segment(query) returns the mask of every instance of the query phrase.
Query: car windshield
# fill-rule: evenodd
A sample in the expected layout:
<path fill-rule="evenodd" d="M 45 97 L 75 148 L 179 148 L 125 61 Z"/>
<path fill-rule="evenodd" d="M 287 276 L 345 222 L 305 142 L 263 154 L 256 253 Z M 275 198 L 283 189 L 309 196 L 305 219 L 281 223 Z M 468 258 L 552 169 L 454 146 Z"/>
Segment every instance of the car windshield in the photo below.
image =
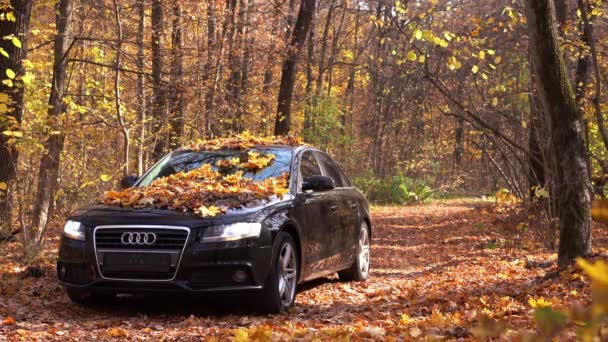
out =
<path fill-rule="evenodd" d="M 271 148 L 254 148 L 247 150 L 229 150 L 207 151 L 190 151 L 186 150 L 173 152 L 165 157 L 156 165 L 138 182 L 137 187 L 148 186 L 156 179 L 169 176 L 179 172 L 187 172 L 198 168 L 205 164 L 211 164 L 214 169 L 226 175 L 235 173 L 238 169 L 219 169 L 217 166 L 220 161 L 224 160 L 228 161 L 237 158 L 241 161 L 246 161 L 248 156 L 248 152 L 254 152 L 263 155 L 274 154 L 275 158 L 271 164 L 261 170 L 244 172 L 243 177 L 250 178 L 258 182 L 273 177 L 278 177 L 285 173 L 290 173 L 292 151 L 284 148 Z"/>

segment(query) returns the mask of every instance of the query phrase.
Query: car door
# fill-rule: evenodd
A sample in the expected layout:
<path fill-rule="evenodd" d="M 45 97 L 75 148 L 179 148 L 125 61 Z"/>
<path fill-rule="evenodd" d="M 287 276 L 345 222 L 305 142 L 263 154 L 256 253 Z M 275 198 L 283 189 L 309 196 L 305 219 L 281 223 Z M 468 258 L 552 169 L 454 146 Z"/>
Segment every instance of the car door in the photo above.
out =
<path fill-rule="evenodd" d="M 332 243 L 332 254 L 331 258 L 333 262 L 332 266 L 337 267 L 342 266 L 351 262 L 355 246 L 355 236 L 357 216 L 357 204 L 354 198 L 350 194 L 349 189 L 346 185 L 341 173 L 333 160 L 326 154 L 321 152 L 317 152 L 317 157 L 323 170 L 325 176 L 331 177 L 334 181 L 336 188 L 330 191 L 329 195 L 333 198 L 338 207 L 338 221 L 331 229 L 335 239 Z"/>
<path fill-rule="evenodd" d="M 327 191 L 309 191 L 303 192 L 300 185 L 309 177 L 316 175 L 322 175 L 322 170 L 316 157 L 313 150 L 307 150 L 302 153 L 300 158 L 299 169 L 298 191 L 294 205 L 295 217 L 300 226 L 307 241 L 303 252 L 305 268 L 303 267 L 304 278 L 311 278 L 319 275 L 331 268 L 332 243 L 337 239 L 336 232 L 330 229 L 338 223 L 338 207 L 336 201 L 329 196 Z"/>

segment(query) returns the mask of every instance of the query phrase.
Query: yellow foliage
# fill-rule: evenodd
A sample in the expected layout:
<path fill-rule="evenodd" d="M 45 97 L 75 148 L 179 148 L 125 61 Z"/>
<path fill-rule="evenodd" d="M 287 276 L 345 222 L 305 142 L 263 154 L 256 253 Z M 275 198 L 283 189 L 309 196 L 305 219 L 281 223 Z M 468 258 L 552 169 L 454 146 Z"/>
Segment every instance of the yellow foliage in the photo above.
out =
<path fill-rule="evenodd" d="M 269 154 L 262 156 L 258 153 L 252 151 L 248 151 L 248 158 L 247 162 L 241 163 L 239 166 L 240 168 L 249 170 L 254 171 L 260 170 L 266 167 L 272 163 L 276 157 L 275 155 Z"/>
<path fill-rule="evenodd" d="M 400 322 L 402 325 L 406 325 L 412 322 L 413 321 L 409 316 L 408 314 L 402 312 Z"/>
<path fill-rule="evenodd" d="M 533 308 L 545 308 L 553 306 L 551 305 L 553 304 L 545 299 L 546 298 L 541 297 L 537 299 L 531 298 L 528 301 L 529 305 Z"/>
<path fill-rule="evenodd" d="M 592 218 L 597 221 L 603 223 L 608 223 L 608 200 L 603 199 L 601 200 L 595 200 L 592 202 L 592 206 L 591 210 Z"/>
<path fill-rule="evenodd" d="M 233 342 L 245 342 L 249 341 L 249 335 L 247 330 L 243 328 L 240 328 L 234 331 L 234 335 L 232 339 Z"/>
<path fill-rule="evenodd" d="M 601 260 L 593 264 L 592 264 L 581 258 L 577 259 L 577 263 L 587 274 L 595 283 L 595 284 L 608 287 L 608 263 Z"/>
<path fill-rule="evenodd" d="M 497 191 L 495 197 L 496 195 L 496 200 L 498 204 L 513 204 L 517 202 L 517 197 L 511 193 L 508 189 L 503 188 Z"/>
<path fill-rule="evenodd" d="M 261 147 L 277 145 L 282 145 L 293 146 L 300 145 L 304 142 L 299 138 L 289 137 L 278 137 L 274 136 L 264 137 L 257 137 L 247 132 L 227 138 L 220 138 L 208 140 L 198 140 L 187 145 L 185 148 L 197 150 L 202 150 L 211 151 L 225 149 L 245 150 L 255 147 Z"/>
<path fill-rule="evenodd" d="M 580 257 L 577 262 L 580 267 L 583 268 L 592 281 L 592 299 L 593 303 L 592 307 L 594 315 L 599 316 L 608 314 L 608 263 L 600 260 L 594 264 L 589 263 Z"/>

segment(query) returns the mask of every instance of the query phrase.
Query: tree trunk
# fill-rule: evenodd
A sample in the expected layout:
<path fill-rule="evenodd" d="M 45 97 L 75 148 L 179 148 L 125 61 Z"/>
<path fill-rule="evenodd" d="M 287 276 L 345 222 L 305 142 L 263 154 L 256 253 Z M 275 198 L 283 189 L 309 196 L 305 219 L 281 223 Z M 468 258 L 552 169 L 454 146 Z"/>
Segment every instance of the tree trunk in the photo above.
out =
<path fill-rule="evenodd" d="M 247 96 L 249 89 L 250 67 L 252 59 L 253 36 L 251 32 L 252 31 L 251 22 L 252 13 L 254 13 L 254 3 L 248 0 L 241 0 L 241 8 L 244 13 L 244 25 L 241 45 L 243 50 L 243 54 L 241 72 L 239 111 L 238 113 L 236 131 L 240 133 L 245 129 L 245 117 L 248 113 L 246 110 L 247 107 L 246 102 Z"/>
<path fill-rule="evenodd" d="M 49 98 L 48 121 L 51 131 L 58 131 L 62 133 L 50 135 L 45 144 L 45 153 L 41 158 L 38 176 L 38 185 L 32 215 L 31 229 L 33 230 L 26 238 L 31 242 L 41 243 L 48 223 L 53 213 L 55 193 L 57 189 L 60 164 L 60 156 L 63 149 L 65 136 L 62 130 L 60 116 L 67 110 L 64 101 L 64 93 L 66 89 L 67 73 L 66 74 L 68 60 L 67 56 L 70 40 L 73 4 L 73 0 L 59 0 L 56 9 L 56 20 L 57 34 L 54 41 L 54 61 L 51 93 Z"/>
<path fill-rule="evenodd" d="M 221 30 L 221 34 L 215 56 L 213 57 L 215 61 L 214 73 L 212 82 L 207 92 L 205 104 L 206 119 L 208 123 L 210 137 L 216 136 L 221 134 L 221 131 L 216 123 L 214 126 L 213 117 L 215 106 L 215 95 L 223 75 L 223 59 L 226 36 L 228 31 L 228 25 L 230 21 L 230 9 L 229 5 L 231 0 L 227 0 L 226 3 L 224 19 Z"/>
<path fill-rule="evenodd" d="M 308 38 L 307 56 L 306 73 L 305 99 L 304 122 L 304 134 L 305 138 L 312 135 L 312 128 L 314 123 L 314 119 L 312 116 L 314 113 L 313 108 L 314 104 L 312 91 L 314 79 L 313 74 L 313 67 L 315 55 L 315 34 L 317 17 L 317 10 L 311 22 L 311 26 L 309 31 Z"/>
<path fill-rule="evenodd" d="M 212 2 L 209 2 L 207 6 L 207 60 L 205 66 L 205 71 L 203 77 L 203 82 L 207 89 L 205 100 L 205 105 L 204 130 L 205 138 L 211 137 L 211 110 L 213 106 L 213 97 L 211 94 L 212 83 L 210 84 L 209 80 L 213 80 L 214 52 L 216 48 L 216 16 L 214 6 Z"/>
<path fill-rule="evenodd" d="M 532 187 L 544 187 L 546 182 L 546 173 L 543 153 L 540 141 L 540 135 L 547 130 L 543 124 L 541 106 L 538 98 L 538 94 L 533 93 L 529 96 L 530 100 L 530 118 L 529 139 L 528 143 L 529 151 L 529 175 L 528 175 L 531 193 L 533 195 Z"/>
<path fill-rule="evenodd" d="M 183 81 L 183 65 L 184 61 L 183 54 L 183 40 L 182 36 L 183 32 L 182 21 L 182 8 L 179 0 L 173 0 L 173 7 L 172 46 L 172 53 L 173 57 L 171 77 L 172 85 L 171 90 L 172 94 L 171 99 L 171 126 L 170 145 L 172 149 L 179 147 L 184 136 L 185 110 L 185 105 Z"/>
<path fill-rule="evenodd" d="M 326 67 L 325 64 L 325 58 L 328 42 L 328 36 L 329 32 L 330 24 L 333 18 L 333 12 L 336 5 L 336 0 L 332 0 L 329 7 L 325 23 L 321 40 L 321 46 L 318 64 L 318 70 L 315 91 L 316 95 L 316 103 L 321 95 L 323 86 L 323 79 Z"/>
<path fill-rule="evenodd" d="M 286 26 L 284 32 L 284 41 L 286 45 L 288 45 L 294 28 L 295 21 L 295 17 L 293 14 L 295 10 L 295 6 L 296 2 L 295 0 L 289 0 L 288 5 L 286 22 Z"/>
<path fill-rule="evenodd" d="M 347 86 L 347 92 L 349 100 L 349 132 L 353 134 L 352 128 L 354 111 L 355 105 L 355 88 L 357 65 L 359 56 L 358 49 L 358 44 L 359 28 L 361 5 L 360 3 L 357 3 L 355 18 L 353 40 L 353 59 L 349 75 Z"/>
<path fill-rule="evenodd" d="M 146 115 L 145 77 L 144 73 L 145 61 L 145 48 L 144 44 L 145 24 L 145 0 L 137 0 L 137 5 L 139 20 L 138 24 L 137 41 L 138 50 L 137 57 L 138 76 L 137 81 L 138 107 L 138 120 L 140 125 L 138 155 L 138 174 L 143 175 L 145 166 L 144 159 L 145 153 Z"/>
<path fill-rule="evenodd" d="M 560 27 L 564 25 L 566 22 L 567 18 L 568 8 L 566 0 L 555 0 L 555 10 L 557 23 Z"/>
<path fill-rule="evenodd" d="M 589 47 L 593 68 L 594 82 L 594 95 L 592 102 L 600 134 L 605 148 L 608 150 L 608 133 L 601 108 L 601 100 L 602 94 L 600 68 L 598 62 L 598 54 L 595 42 L 593 26 L 588 15 L 588 7 L 583 0 L 578 0 L 578 6 L 581 13 L 583 28 L 583 43 Z M 589 64 L 588 56 L 586 59 L 585 75 Z M 584 96 L 581 96 L 581 101 L 583 101 Z M 581 50 L 581 54 L 585 53 Z M 582 93 L 584 94 L 584 89 Z"/>
<path fill-rule="evenodd" d="M 560 238 L 558 254 L 558 265 L 564 266 L 570 263 L 575 257 L 588 255 L 591 251 L 591 224 L 590 219 L 591 187 L 585 154 L 582 124 L 577 109 L 574 95 L 559 45 L 553 0 L 527 0 L 528 25 L 531 39 L 533 65 L 535 70 L 537 87 L 544 113 L 549 117 L 551 124 L 551 135 L 553 146 L 553 154 L 556 161 L 556 187 L 557 209 L 559 216 Z"/>
<path fill-rule="evenodd" d="M 152 111 L 154 131 L 157 135 L 154 145 L 154 159 L 157 160 L 161 158 L 165 152 L 167 139 L 162 135 L 166 120 L 166 99 L 165 88 L 163 82 L 163 76 L 164 56 L 163 52 L 164 30 L 164 16 L 162 0 L 152 0 L 152 57 L 153 98 L 153 106 Z"/>
<path fill-rule="evenodd" d="M 462 159 L 464 151 L 464 145 L 463 141 L 464 133 L 464 119 L 461 117 L 457 117 L 456 119 L 455 138 L 454 136 L 455 141 L 455 145 L 453 153 L 454 161 L 454 167 L 457 168 L 461 167 L 462 163 Z"/>
<path fill-rule="evenodd" d="M 22 76 L 25 71 L 21 61 L 27 58 L 27 34 L 29 27 L 32 4 L 32 0 L 14 0 L 10 2 L 16 21 L 4 20 L 0 21 L 0 36 L 8 36 L 13 34 L 22 42 L 22 48 L 19 48 L 9 40 L 1 40 L 0 45 L 9 54 L 9 58 L 0 57 L 0 72 L 5 72 L 8 68 L 14 71 L 17 77 Z M 4 184 L 7 189 L 0 188 L 0 237 L 11 232 L 12 212 L 12 196 L 15 191 L 14 181 L 17 174 L 18 151 L 13 144 L 9 144 L 10 136 L 0 133 L 0 183 Z M 22 119 L 24 104 L 24 86 L 10 87 L 6 84 L 0 82 L 0 93 L 11 96 L 7 107 L 13 110 L 8 113 L 6 109 L 0 110 L 0 132 L 19 130 Z M 5 13 L 11 11 L 6 8 Z"/>
<path fill-rule="evenodd" d="M 279 90 L 277 114 L 275 125 L 275 135 L 288 135 L 291 128 L 291 105 L 295 83 L 296 69 L 300 54 L 308 33 L 310 25 L 316 6 L 316 0 L 302 0 L 296 23 L 294 29 L 287 56 L 283 64 L 281 81 Z"/>
<path fill-rule="evenodd" d="M 130 154 L 130 131 L 126 123 L 122 113 L 121 102 L 121 92 L 120 85 L 121 79 L 120 75 L 122 64 L 122 52 L 123 32 L 120 8 L 118 4 L 117 0 L 113 1 L 115 16 L 115 22 L 117 33 L 117 39 L 115 63 L 115 79 L 114 86 L 116 115 L 117 113 L 117 120 L 121 128 L 121 131 L 123 135 L 123 164 L 124 162 L 123 174 L 126 176 L 130 174 L 129 166 L 130 162 L 129 156 Z"/>
<path fill-rule="evenodd" d="M 239 59 L 240 47 L 240 37 L 242 33 L 242 7 L 237 18 L 237 0 L 227 0 L 227 7 L 229 12 L 228 37 L 227 45 L 228 49 L 228 66 L 230 75 L 227 83 L 226 102 L 226 106 L 228 110 L 224 119 L 230 120 L 228 127 L 235 132 L 237 124 L 239 107 L 239 91 L 241 76 L 241 64 Z"/>
<path fill-rule="evenodd" d="M 341 18 L 337 30 L 334 25 L 333 30 L 332 45 L 327 67 L 328 81 L 327 80 L 328 87 L 327 92 L 327 96 L 331 96 L 331 93 L 333 85 L 333 69 L 338 50 L 338 42 L 341 35 L 344 24 L 345 17 L 348 10 L 346 1 L 344 1 L 343 5 Z M 344 122 L 344 113 L 343 111 L 341 121 Z"/>
<path fill-rule="evenodd" d="M 267 57 L 266 67 L 264 72 L 262 92 L 261 106 L 263 113 L 263 119 L 259 130 L 263 135 L 267 134 L 267 130 L 272 118 L 271 106 L 268 95 L 272 89 L 272 85 L 274 82 L 274 76 L 273 71 L 275 63 L 275 56 L 277 29 L 278 25 L 276 23 L 272 26 L 271 33 L 271 40 Z M 279 17 L 280 13 L 277 9 L 275 16 Z"/>

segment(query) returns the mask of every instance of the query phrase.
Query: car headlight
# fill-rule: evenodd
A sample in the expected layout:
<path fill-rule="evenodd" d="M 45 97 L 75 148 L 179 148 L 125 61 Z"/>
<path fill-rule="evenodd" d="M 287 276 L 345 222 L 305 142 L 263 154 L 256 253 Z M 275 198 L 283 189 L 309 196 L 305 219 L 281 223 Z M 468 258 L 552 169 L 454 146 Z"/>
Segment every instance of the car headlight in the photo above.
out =
<path fill-rule="evenodd" d="M 205 228 L 200 235 L 200 242 L 216 242 L 233 241 L 253 237 L 259 237 L 261 230 L 261 223 L 254 222 L 256 223 L 238 223 L 214 226 Z"/>
<path fill-rule="evenodd" d="M 81 223 L 76 221 L 68 220 L 64 226 L 63 235 L 67 237 L 67 238 L 84 241 L 85 239 L 84 227 Z"/>

